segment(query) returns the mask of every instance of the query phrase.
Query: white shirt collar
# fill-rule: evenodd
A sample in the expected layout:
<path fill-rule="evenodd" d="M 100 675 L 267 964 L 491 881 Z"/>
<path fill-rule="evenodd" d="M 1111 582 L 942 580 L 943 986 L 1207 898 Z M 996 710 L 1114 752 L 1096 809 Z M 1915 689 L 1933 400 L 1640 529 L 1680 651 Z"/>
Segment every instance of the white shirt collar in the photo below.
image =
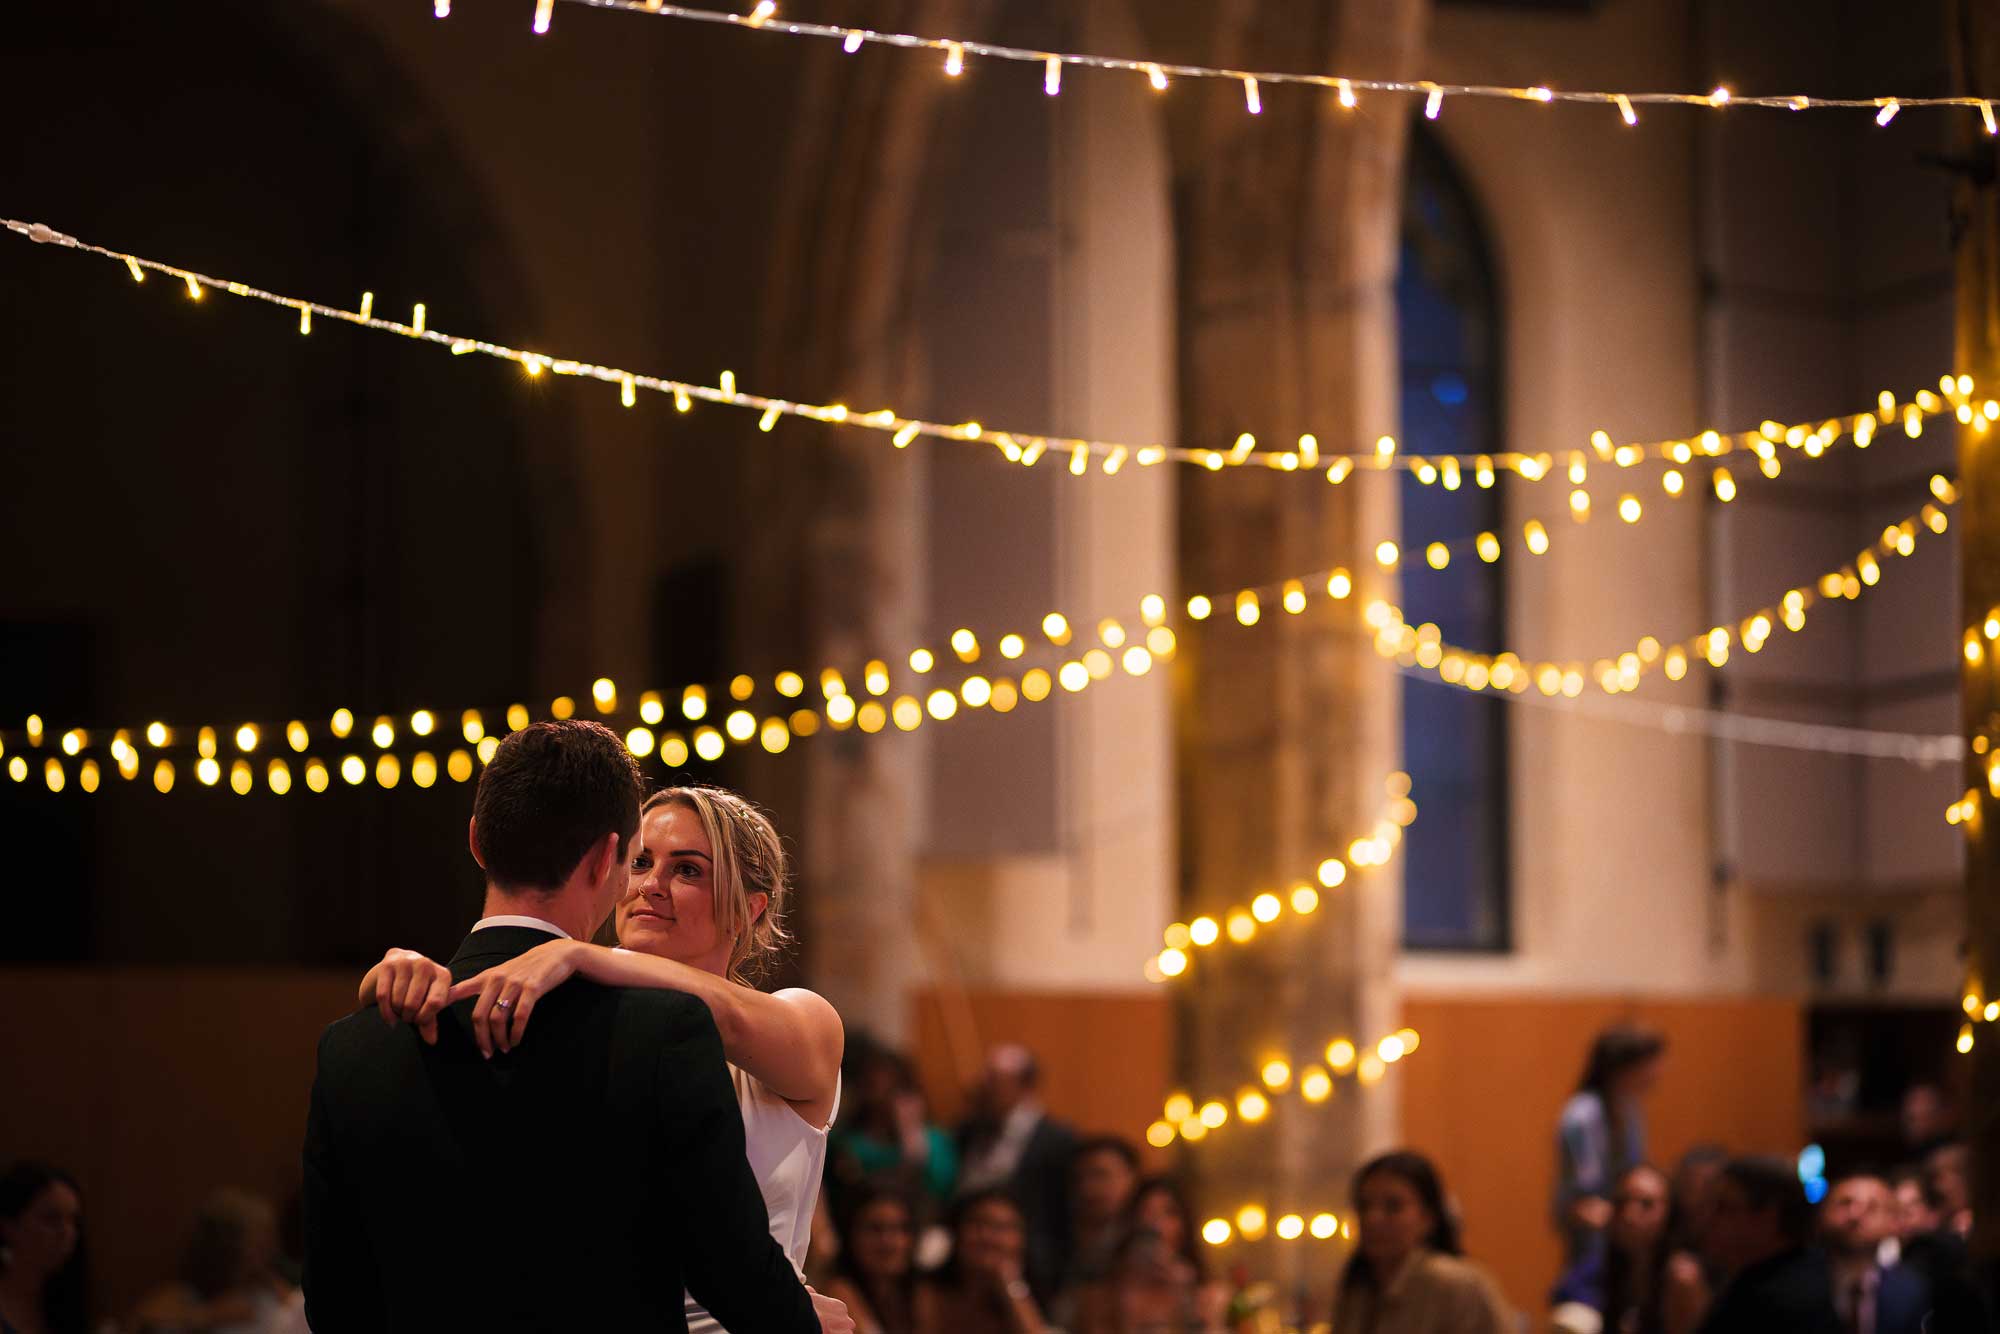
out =
<path fill-rule="evenodd" d="M 526 915 L 496 915 L 479 919 L 471 930 L 476 931 L 494 927 L 523 927 L 549 933 L 566 940 L 574 939 L 566 930 L 546 920 Z"/>

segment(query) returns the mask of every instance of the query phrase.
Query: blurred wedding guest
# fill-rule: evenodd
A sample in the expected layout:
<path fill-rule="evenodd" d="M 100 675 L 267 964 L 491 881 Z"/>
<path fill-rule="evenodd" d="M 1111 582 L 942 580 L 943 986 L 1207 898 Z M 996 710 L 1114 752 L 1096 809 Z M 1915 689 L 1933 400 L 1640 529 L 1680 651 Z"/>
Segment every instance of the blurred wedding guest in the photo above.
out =
<path fill-rule="evenodd" d="M 1941 1226 L 1941 1217 L 1930 1204 L 1926 1191 L 1925 1174 L 1921 1167 L 1906 1167 L 1897 1170 L 1889 1179 L 1895 1206 L 1896 1233 L 1899 1243 L 1905 1245 L 1918 1238 L 1934 1232 Z"/>
<path fill-rule="evenodd" d="M 895 1187 L 863 1186 L 855 1201 L 825 1292 L 846 1304 L 859 1334 L 915 1334 L 916 1275 L 915 1258 L 917 1227 L 915 1211 L 909 1199 Z"/>
<path fill-rule="evenodd" d="M 1462 1258 L 1457 1225 L 1447 1207 L 1442 1181 L 1430 1160 L 1414 1152 L 1398 1150 L 1365 1163 L 1352 1182 L 1352 1205 L 1357 1223 L 1356 1247 L 1340 1278 L 1335 1298 L 1332 1334 L 1509 1334 L 1516 1322 L 1493 1282 L 1481 1268 Z"/>
<path fill-rule="evenodd" d="M 1139 1183 L 1132 1192 L 1119 1227 L 1120 1240 L 1102 1277 L 1067 1290 L 1057 1316 L 1067 1334 L 1178 1334 L 1183 1329 L 1207 1329 L 1216 1325 L 1229 1298 L 1226 1286 L 1210 1282 L 1197 1240 L 1193 1213 L 1173 1179 L 1156 1176 Z"/>
<path fill-rule="evenodd" d="M 1554 1216 L 1565 1245 L 1566 1264 L 1573 1264 L 1601 1242 L 1602 1232 L 1611 1217 L 1610 1193 L 1614 1182 L 1626 1170 L 1646 1160 L 1647 1139 L 1642 1103 L 1656 1083 L 1665 1052 L 1665 1040 L 1649 1030 L 1619 1025 L 1600 1033 L 1593 1042 L 1579 1086 L 1561 1111 L 1557 1135 L 1558 1163 Z"/>
<path fill-rule="evenodd" d="M 46 1164 L 24 1160 L 0 1173 L 0 1334 L 87 1334 L 90 1327 L 87 1305 L 87 1268 L 82 1221 L 82 1194 L 74 1178 Z"/>
<path fill-rule="evenodd" d="M 1835 1180 L 1820 1210 L 1820 1236 L 1831 1266 L 1834 1304 L 1844 1329 L 1853 1334 L 1922 1334 L 1931 1305 L 1927 1280 L 1902 1264 L 1884 1264 L 1881 1259 L 1882 1243 L 1895 1235 L 1894 1199 L 1886 1182 L 1873 1174 L 1855 1173 Z"/>
<path fill-rule="evenodd" d="M 1613 1214 L 1606 1232 L 1606 1247 L 1581 1259 L 1562 1279 L 1551 1299 L 1558 1307 L 1570 1302 L 1590 1309 L 1599 1315 L 1599 1327 L 1611 1334 L 1691 1334 L 1705 1310 L 1709 1294 L 1698 1263 L 1674 1250 L 1678 1219 L 1668 1179 L 1658 1168 L 1642 1164 L 1620 1176 L 1612 1196 Z"/>
<path fill-rule="evenodd" d="M 1920 1160 L 1952 1141 L 1956 1130 L 1955 1112 L 1945 1092 L 1933 1083 L 1917 1083 L 1905 1090 L 1900 1109 L 1900 1123 L 1906 1156 L 1913 1160 Z"/>
<path fill-rule="evenodd" d="M 226 1189 L 215 1192 L 199 1208 L 183 1255 L 178 1279 L 148 1294 L 133 1313 L 131 1324 L 141 1334 L 306 1334 L 302 1295 L 277 1272 L 280 1255 L 276 1212 L 265 1200 L 246 1192 Z"/>
<path fill-rule="evenodd" d="M 1039 1099 L 1039 1065 L 1030 1050 L 1017 1044 L 1003 1044 L 992 1049 L 974 1100 L 974 1110 L 961 1135 L 960 1190 L 973 1194 L 1002 1188 L 1018 1203 L 1027 1227 L 1026 1277 L 1042 1302 L 1052 1298 L 1064 1257 L 1069 1253 L 1069 1203 L 1071 1165 L 1078 1137 L 1070 1127 L 1050 1117 Z"/>
<path fill-rule="evenodd" d="M 1024 1212 L 1006 1191 L 992 1188 L 969 1193 L 954 1203 L 950 1218 L 954 1252 L 944 1268 L 918 1285 L 915 1304 L 917 1334 L 1045 1334 L 1050 1328 L 1025 1276 L 1028 1232 Z"/>
<path fill-rule="evenodd" d="M 952 1193 L 958 1173 L 958 1153 L 949 1135 L 929 1121 L 925 1102 L 907 1058 L 887 1048 L 871 1042 L 857 1055 L 852 1112 L 841 1117 L 833 1135 L 837 1178 L 845 1188 L 859 1182 L 893 1184 L 942 1204 Z"/>
<path fill-rule="evenodd" d="M 1792 1165 L 1776 1158 L 1740 1157 L 1724 1166 L 1706 1239 L 1710 1260 L 1728 1280 L 1700 1328 L 1702 1334 L 1845 1334 L 1833 1304 L 1831 1275 L 1824 1257 L 1808 1249 L 1813 1227 L 1813 1211 Z"/>
<path fill-rule="evenodd" d="M 1130 1142 L 1114 1136 L 1099 1136 L 1079 1143 L 1072 1160 L 1072 1207 L 1069 1230 L 1070 1244 L 1060 1286 L 1066 1291 L 1106 1276 L 1126 1233 L 1126 1213 L 1139 1180 L 1140 1155 Z"/>
<path fill-rule="evenodd" d="M 1969 1149 L 1961 1142 L 1952 1142 L 1940 1146 L 1931 1152 L 1925 1161 L 1927 1195 L 1940 1216 L 1940 1227 L 1964 1237 L 1970 1235 L 1971 1223 L 1969 1178 Z"/>
<path fill-rule="evenodd" d="M 1716 1187 L 1730 1155 L 1720 1144 L 1699 1143 L 1685 1151 L 1675 1165 L 1672 1180 L 1672 1198 L 1676 1207 L 1679 1230 L 1673 1240 L 1676 1247 L 1698 1250 L 1712 1211 Z"/>

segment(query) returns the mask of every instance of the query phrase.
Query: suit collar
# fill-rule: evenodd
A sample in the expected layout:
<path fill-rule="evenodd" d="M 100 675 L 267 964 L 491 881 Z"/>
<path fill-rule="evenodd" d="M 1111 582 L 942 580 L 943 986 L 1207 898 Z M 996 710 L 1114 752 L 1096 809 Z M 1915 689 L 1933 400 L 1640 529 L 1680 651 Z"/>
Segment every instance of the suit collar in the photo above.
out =
<path fill-rule="evenodd" d="M 543 943 L 565 938 L 554 931 L 516 925 L 502 925 L 476 929 L 467 936 L 453 956 L 449 965 L 454 980 L 462 980 L 495 965 L 512 959 Z"/>

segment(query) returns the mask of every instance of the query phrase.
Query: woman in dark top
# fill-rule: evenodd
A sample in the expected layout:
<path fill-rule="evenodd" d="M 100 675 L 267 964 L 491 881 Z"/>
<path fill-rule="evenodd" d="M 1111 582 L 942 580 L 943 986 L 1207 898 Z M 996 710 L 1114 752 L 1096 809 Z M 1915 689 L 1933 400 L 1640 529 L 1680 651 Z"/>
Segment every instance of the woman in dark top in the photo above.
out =
<path fill-rule="evenodd" d="M 89 1323 L 86 1299 L 87 1271 L 82 1229 L 82 1198 L 75 1179 L 43 1163 L 21 1162 L 0 1175 L 0 1334 L 87 1334 Z"/>
<path fill-rule="evenodd" d="M 915 1286 L 916 1212 L 910 1200 L 897 1188 L 864 1186 L 841 1233 L 843 1241 L 826 1294 L 845 1302 L 860 1334 L 915 1334 Z"/>
<path fill-rule="evenodd" d="M 962 1196 L 953 1207 L 950 1224 L 953 1240 L 953 1256 L 940 1272 L 926 1279 L 917 1289 L 917 1328 L 920 1334 L 1047 1334 L 1048 1325 L 1025 1280 L 1026 1222 L 1020 1206 L 1003 1190 L 993 1189 Z"/>

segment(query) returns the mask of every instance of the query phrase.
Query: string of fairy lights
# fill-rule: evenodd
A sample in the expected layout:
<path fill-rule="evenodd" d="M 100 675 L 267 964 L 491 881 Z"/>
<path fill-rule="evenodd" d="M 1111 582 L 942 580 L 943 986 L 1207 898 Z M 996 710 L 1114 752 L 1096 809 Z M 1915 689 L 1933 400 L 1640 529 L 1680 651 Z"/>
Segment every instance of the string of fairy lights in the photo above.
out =
<path fill-rule="evenodd" d="M 1155 91 L 1165 93 L 1175 80 L 1218 81 L 1240 87 L 1247 115 L 1261 115 L 1265 86 L 1300 87 L 1331 93 L 1345 111 L 1359 108 L 1362 94 L 1388 94 L 1422 101 L 1425 116 L 1437 120 L 1449 98 L 1599 106 L 1616 112 L 1627 127 L 1639 124 L 1639 107 L 1680 106 L 1718 111 L 1747 107 L 1801 111 L 1844 109 L 1871 112 L 1878 127 L 1887 128 L 1905 108 L 1951 108 L 1977 112 L 1988 135 L 2000 132 L 1992 100 L 1966 96 L 1920 96 L 1827 97 L 1807 94 L 1743 95 L 1722 85 L 1706 93 L 1630 92 L 1558 89 L 1547 85 L 1498 85 L 1373 78 L 1208 66 L 1000 45 L 968 38 L 930 36 L 779 19 L 776 0 L 760 0 L 748 13 L 737 13 L 669 4 L 659 0 L 561 0 L 565 4 L 687 21 L 729 25 L 766 33 L 836 41 L 850 55 L 872 45 L 928 52 L 941 57 L 946 76 L 962 77 L 971 57 L 1039 67 L 1045 96 L 1060 96 L 1066 71 L 1081 68 L 1142 76 Z M 550 31 L 556 0 L 536 0 L 531 28 L 538 36 Z M 440 19 L 450 17 L 452 0 L 433 0 L 433 11 Z"/>
<path fill-rule="evenodd" d="M 1804 629 L 1807 610 L 1820 601 L 1854 600 L 1881 581 L 1887 561 L 1912 555 L 1922 534 L 1943 535 L 1950 525 L 1945 507 L 1957 502 L 1957 488 L 1950 479 L 1934 474 L 1929 483 L 1935 502 L 1883 530 L 1882 535 L 1848 561 L 1825 572 L 1812 584 L 1788 589 L 1776 605 L 1767 605 L 1735 621 L 1671 643 L 1649 634 L 1615 659 L 1597 659 L 1587 674 L 1607 696 L 1635 690 L 1646 675 L 1659 670 L 1671 681 L 1684 680 L 1692 664 L 1704 662 L 1713 669 L 1726 666 L 1736 645 L 1751 654 L 1759 653 L 1779 627 L 1794 633 Z M 1402 666 L 1436 674 L 1444 683 L 1502 692 L 1538 689 L 1544 696 L 1578 697 L 1587 686 L 1584 664 L 1529 660 L 1510 650 L 1493 655 L 1477 653 L 1445 643 L 1436 625 L 1409 626 L 1396 607 L 1377 599 L 1364 610 L 1364 621 L 1375 629 L 1377 651 Z M 1968 658 L 1977 662 L 1984 651 L 1980 632 L 1969 632 L 1964 645 Z"/>
<path fill-rule="evenodd" d="M 1156 984 L 1188 977 L 1197 954 L 1220 945 L 1247 946 L 1283 918 L 1288 908 L 1296 918 L 1311 917 L 1320 906 L 1322 890 L 1334 891 L 1362 872 L 1387 865 L 1402 840 L 1403 831 L 1417 819 L 1417 806 L 1410 796 L 1410 775 L 1399 771 L 1384 780 L 1386 799 L 1370 831 L 1348 842 L 1343 855 L 1331 854 L 1318 863 L 1312 880 L 1300 878 L 1281 894 L 1272 890 L 1260 891 L 1247 903 L 1166 926 L 1163 933 L 1164 948 L 1145 963 L 1145 977 Z"/>
<path fill-rule="evenodd" d="M 969 668 L 991 652 L 1008 665 L 1060 649 L 1070 653 L 1055 669 L 1033 665 L 1019 675 L 972 673 L 951 686 L 900 692 L 887 660 L 866 663 L 857 696 L 840 669 L 828 666 L 817 673 L 818 705 L 804 703 L 809 680 L 797 671 L 780 672 L 768 682 L 787 707 L 760 715 L 747 706 L 765 687 L 758 678 L 739 673 L 723 692 L 692 684 L 677 691 L 677 712 L 692 730 L 665 729 L 670 693 L 645 691 L 637 699 L 637 723 L 624 734 L 634 754 L 678 769 L 692 758 L 714 763 L 733 745 L 756 744 L 773 755 L 820 731 L 907 732 L 984 708 L 1001 715 L 1061 692 L 1075 694 L 1116 675 L 1145 676 L 1179 648 L 1165 596 L 1151 593 L 1141 600 L 1139 628 L 1108 617 L 1095 625 L 1096 644 L 1083 649 L 1068 618 L 1058 611 L 1044 616 L 1038 640 L 1010 631 L 987 645 L 968 627 L 949 635 L 949 656 Z M 407 770 L 394 748 L 448 735 L 451 713 L 424 709 L 365 720 L 343 707 L 317 729 L 298 717 L 282 723 L 243 722 L 225 730 L 151 723 L 53 731 L 36 715 L 11 740 L 33 752 L 48 747 L 78 762 L 73 780 L 80 792 L 94 792 L 107 776 L 95 753 L 106 752 L 118 776 L 130 782 L 149 768 L 155 791 L 170 793 L 181 776 L 169 751 L 194 749 L 190 772 L 200 786 L 227 784 L 242 796 L 262 787 L 277 796 L 293 791 L 296 776 L 307 792 L 326 792 L 336 776 L 349 786 L 397 787 Z M 1778 628 L 1802 630 L 1807 609 L 1820 600 L 1853 600 L 1880 581 L 1885 562 L 1912 553 L 1922 533 L 1945 533 L 1957 488 L 1939 474 L 1929 482 L 1935 502 L 1893 526 L 1853 560 L 1737 621 L 1670 643 L 1648 634 L 1626 653 L 1590 664 L 1529 659 L 1512 651 L 1481 654 L 1446 644 L 1435 626 L 1410 626 L 1393 603 L 1369 598 L 1359 615 L 1381 653 L 1403 667 L 1470 690 L 1576 699 L 1592 682 L 1608 696 L 1629 692 L 1655 670 L 1678 682 L 1696 665 L 1724 668 L 1735 645 L 1755 654 Z M 1360 585 L 1345 567 L 1226 595 L 1193 594 L 1181 608 L 1184 621 L 1203 622 L 1229 604 L 1240 627 L 1258 626 L 1267 600 L 1292 617 L 1305 614 L 1320 589 L 1331 603 L 1349 603 Z M 421 788 L 446 778 L 464 782 L 498 742 L 488 728 L 504 715 L 508 732 L 527 725 L 533 715 L 524 703 L 499 711 L 457 710 L 458 730 L 471 750 L 410 756 L 407 777 Z M 316 746 L 349 742 L 359 731 L 380 753 L 371 762 L 353 749 L 331 763 L 305 754 Z M 622 697 L 614 680 L 600 677 L 589 692 L 589 704 L 603 718 L 619 717 Z M 39 765 L 45 785 L 59 793 L 72 781 L 61 758 L 47 752 Z M 904 659 L 915 678 L 935 672 L 944 655 L 919 646 Z M 34 766 L 0 734 L 9 778 L 25 783 Z M 546 717 L 574 717 L 579 703 L 566 695 L 551 702 Z M 1984 652 L 1977 634 L 1967 638 L 1967 653 Z M 280 737 L 295 757 L 276 753 Z"/>
<path fill-rule="evenodd" d="M 1350 1079 L 1364 1089 L 1380 1082 L 1390 1067 L 1418 1051 L 1420 1034 L 1406 1027 L 1362 1048 L 1346 1035 L 1332 1037 L 1321 1050 L 1302 1062 L 1283 1052 L 1268 1052 L 1262 1060 L 1255 1081 L 1242 1084 L 1230 1099 L 1218 1097 L 1199 1100 L 1186 1091 L 1175 1091 L 1164 1100 L 1161 1117 L 1149 1125 L 1145 1138 L 1155 1148 L 1166 1148 L 1178 1141 L 1196 1145 L 1230 1124 L 1233 1120 L 1250 1126 L 1264 1122 L 1274 1109 L 1272 1099 L 1294 1093 L 1308 1105 L 1322 1105 L 1336 1096 L 1339 1081 Z"/>
<path fill-rule="evenodd" d="M 1411 454 L 1393 436 L 1382 436 L 1365 452 L 1331 453 L 1311 434 L 1301 435 L 1292 449 L 1265 449 L 1246 431 L 1225 450 L 988 429 L 976 421 L 944 422 L 909 416 L 890 407 L 861 413 L 838 403 L 815 403 L 742 391 L 732 371 L 723 371 L 713 386 L 591 363 L 449 334 L 431 327 L 427 305 L 416 303 L 407 323 L 378 317 L 373 292 L 364 292 L 357 310 L 342 309 L 88 242 L 41 224 L 0 218 L 0 227 L 31 241 L 117 261 L 141 284 L 149 272 L 170 277 L 196 302 L 212 290 L 277 306 L 296 314 L 299 334 L 310 335 L 315 317 L 448 348 L 453 355 L 477 354 L 515 362 L 531 377 L 543 374 L 591 379 L 616 386 L 624 407 L 636 407 L 640 390 L 671 396 L 678 411 L 686 414 L 699 401 L 754 411 L 764 433 L 786 417 L 875 432 L 900 450 L 919 439 L 989 445 L 1009 463 L 1031 468 L 1046 458 L 1064 458 L 1069 475 L 1118 475 L 1128 464 L 1141 469 L 1172 461 L 1214 471 L 1251 466 L 1293 473 L 1320 473 L 1337 486 L 1361 470 L 1411 472 L 1420 482 L 1454 490 L 1467 482 L 1490 489 L 1502 473 L 1535 483 L 1560 475 L 1568 478 L 1572 519 L 1586 520 L 1592 504 L 1586 482 L 1591 461 L 1625 471 L 1648 461 L 1667 463 L 1659 482 L 1669 499 L 1696 491 L 1682 469 L 1749 451 L 1766 477 L 1780 475 L 1780 444 L 1813 460 L 1846 440 L 1865 450 L 1881 429 L 1898 426 L 1914 439 L 1927 419 L 1954 410 L 1962 422 L 1983 426 L 2000 419 L 2000 402 L 1973 403 L 1973 382 L 1966 375 L 1942 377 L 1941 396 L 1926 389 L 1904 402 L 1885 389 L 1875 411 L 1790 424 L 1767 420 L 1754 429 L 1726 432 L 1709 429 L 1683 439 L 1620 444 L 1602 430 L 1592 433 L 1589 450 L 1569 450 L 1561 464 L 1553 453 Z M 1739 487 L 1726 466 L 1714 466 L 1707 487 L 1726 503 Z M 1521 541 L 1531 554 L 1541 554 L 1548 545 L 1547 526 L 1537 521 L 1524 526 Z M 1626 523 L 1637 523 L 1645 509 L 1635 491 L 1619 495 L 1615 510 Z M 1503 548 L 1496 534 L 1482 533 L 1472 544 L 1482 560 L 1497 561 Z M 1420 542 L 1433 568 L 1444 568 L 1451 544 Z M 1383 541 L 1375 548 L 1392 564 L 1397 543 Z"/>

